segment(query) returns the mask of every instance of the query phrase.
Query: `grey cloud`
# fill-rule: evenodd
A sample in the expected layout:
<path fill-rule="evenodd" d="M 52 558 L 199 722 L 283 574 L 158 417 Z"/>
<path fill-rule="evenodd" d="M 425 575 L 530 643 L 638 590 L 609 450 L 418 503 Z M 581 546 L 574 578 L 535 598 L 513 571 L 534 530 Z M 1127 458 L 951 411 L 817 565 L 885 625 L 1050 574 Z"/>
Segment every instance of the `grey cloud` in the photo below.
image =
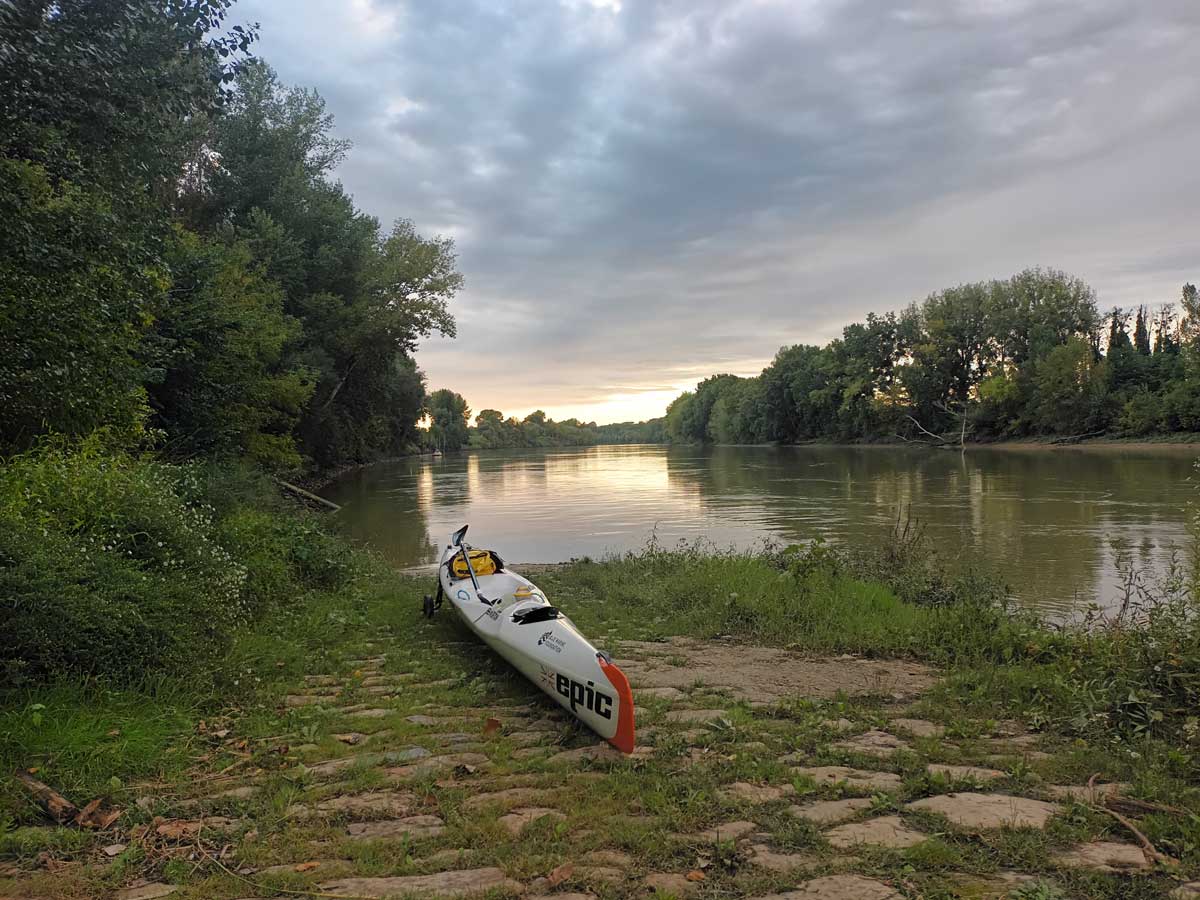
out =
<path fill-rule="evenodd" d="M 1189 0 L 1134 4 L 1116 0 L 927 0 L 900 7 L 868 0 L 622 2 L 619 12 L 601 4 L 536 0 L 353 0 L 337 3 L 242 0 L 241 14 L 264 23 L 262 51 L 287 81 L 317 87 L 356 147 L 339 174 L 362 206 L 386 221 L 399 215 L 457 236 L 466 279 L 460 342 L 428 343 L 419 359 L 434 381 L 463 391 L 476 407 L 582 404 L 601 386 L 614 391 L 664 383 L 663 373 L 759 368 L 783 342 L 826 340 L 867 310 L 895 308 L 951 282 L 1006 274 L 1032 263 L 1073 267 L 1111 302 L 1171 297 L 1190 250 L 1178 236 L 1194 230 L 1195 166 L 1182 151 L 1200 138 L 1200 70 L 1194 64 L 1200 6 Z M 501 372 L 469 346 L 488 337 L 514 342 L 540 361 Z"/>

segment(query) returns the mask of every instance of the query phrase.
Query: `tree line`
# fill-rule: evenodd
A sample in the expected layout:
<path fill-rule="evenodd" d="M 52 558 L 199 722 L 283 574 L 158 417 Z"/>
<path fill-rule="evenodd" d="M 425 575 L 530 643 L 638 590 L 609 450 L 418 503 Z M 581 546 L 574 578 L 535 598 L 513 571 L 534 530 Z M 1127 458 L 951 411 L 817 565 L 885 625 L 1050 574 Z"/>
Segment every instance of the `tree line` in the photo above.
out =
<path fill-rule="evenodd" d="M 18 0 L 0 5 L 0 324 L 0 452 L 21 452 L 49 434 L 78 437 L 102 428 L 122 444 L 153 445 L 169 460 L 234 454 L 270 467 L 331 466 L 403 452 L 417 444 L 426 388 L 412 355 L 418 340 L 433 333 L 453 336 L 456 326 L 447 305 L 462 284 L 451 241 L 423 236 L 405 219 L 387 228 L 359 209 L 333 174 L 350 147 L 334 135 L 332 119 L 317 92 L 282 85 L 268 65 L 250 56 L 255 31 L 224 23 L 233 0 L 174 0 L 170 3 L 123 0 Z"/>
<path fill-rule="evenodd" d="M 468 447 L 482 449 L 588 446 L 602 444 L 658 443 L 664 440 L 663 419 L 598 425 L 594 422 L 581 422 L 575 418 L 558 421 L 549 418 L 543 410 L 537 410 L 519 420 L 494 409 L 484 409 L 476 415 L 471 426 L 471 411 L 462 395 L 443 388 L 431 394 L 427 405 L 429 420 L 425 443 L 431 448 L 443 450 L 456 450 Z"/>
<path fill-rule="evenodd" d="M 1145 435 L 1200 430 L 1200 303 L 1195 285 L 1184 285 L 1180 303 L 1098 312 L 1094 291 L 1085 282 L 1060 271 L 1031 269 L 1007 279 L 979 282 L 942 290 L 898 313 L 868 314 L 866 321 L 845 326 L 841 337 L 823 346 L 800 344 L 782 348 L 760 375 L 747 378 L 722 373 L 706 379 L 668 405 L 663 432 L 667 441 L 732 443 L 791 442 L 821 439 L 854 441 L 899 440 L 936 444 L 1043 436 Z"/>

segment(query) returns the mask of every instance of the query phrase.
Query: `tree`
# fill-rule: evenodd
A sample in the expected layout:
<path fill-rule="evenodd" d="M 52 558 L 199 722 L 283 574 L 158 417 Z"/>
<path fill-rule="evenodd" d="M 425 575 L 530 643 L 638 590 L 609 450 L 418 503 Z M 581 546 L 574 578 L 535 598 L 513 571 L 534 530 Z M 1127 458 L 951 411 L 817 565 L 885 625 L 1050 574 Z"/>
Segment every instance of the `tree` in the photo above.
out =
<path fill-rule="evenodd" d="M 460 395 L 448 389 L 440 389 L 430 394 L 426 401 L 426 409 L 430 420 L 429 441 L 434 448 L 442 450 L 457 450 L 467 446 L 469 438 L 468 427 L 470 411 L 465 399 Z"/>
<path fill-rule="evenodd" d="M 300 336 L 289 345 L 287 364 L 310 371 L 315 388 L 297 428 L 302 450 L 323 467 L 400 453 L 415 439 L 423 394 L 422 378 L 411 358 L 418 340 L 435 332 L 453 337 L 456 326 L 447 306 L 462 284 L 451 240 L 419 235 L 411 222 L 399 219 L 385 236 L 374 218 L 362 214 L 330 174 L 349 146 L 332 136 L 332 119 L 318 93 L 283 87 L 266 64 L 243 66 L 236 79 L 237 90 L 224 115 L 211 122 L 203 144 L 219 161 L 204 179 L 193 181 L 179 203 L 183 216 L 195 227 L 221 236 L 231 233 L 260 260 L 267 274 L 284 288 L 284 312 L 300 323 Z"/>
<path fill-rule="evenodd" d="M 158 353 L 155 361 L 164 374 L 149 385 L 150 404 L 155 412 L 153 423 L 167 432 L 169 452 L 187 457 L 202 452 L 234 451 L 269 465 L 288 468 L 301 464 L 292 432 L 315 387 L 308 368 L 285 362 L 285 350 L 300 334 L 299 322 L 284 314 L 281 288 L 254 265 L 250 251 L 243 243 L 225 244 L 179 229 L 168 256 L 173 282 L 157 313 L 154 332 Z"/>
<path fill-rule="evenodd" d="M 1073 337 L 1065 343 L 1056 347 L 1036 365 L 1030 418 L 1037 423 L 1038 430 L 1047 433 L 1083 434 L 1105 428 L 1104 405 L 1107 393 L 1106 362 L 1097 360 L 1090 344 L 1081 337 Z"/>
<path fill-rule="evenodd" d="M 241 28 L 219 33 L 230 0 L 178 0 L 168 4 L 119 0 L 9 0 L 0 4 L 0 221 L 0 449 L 22 448 L 47 430 L 78 436 L 104 424 L 131 436 L 139 432 L 146 410 L 144 383 L 159 374 L 151 364 L 153 318 L 171 278 L 162 250 L 171 240 L 167 198 L 174 195 L 182 164 L 190 152 L 191 125 L 219 110 L 226 96 L 221 86 L 235 75 L 254 35 Z"/>
<path fill-rule="evenodd" d="M 1151 354 L 1151 345 L 1146 306 L 1142 305 L 1137 308 L 1136 321 L 1133 338 L 1133 345 L 1136 352 L 1146 356 Z"/>

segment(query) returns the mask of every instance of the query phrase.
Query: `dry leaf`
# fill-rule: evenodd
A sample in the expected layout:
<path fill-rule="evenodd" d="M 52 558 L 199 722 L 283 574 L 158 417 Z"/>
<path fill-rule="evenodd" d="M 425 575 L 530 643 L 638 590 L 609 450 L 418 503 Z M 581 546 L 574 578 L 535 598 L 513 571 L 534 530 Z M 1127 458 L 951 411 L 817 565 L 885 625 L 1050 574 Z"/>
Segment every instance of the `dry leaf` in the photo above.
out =
<path fill-rule="evenodd" d="M 294 867 L 294 871 L 299 872 L 306 872 L 317 868 L 320 866 L 320 862 L 316 861 L 311 861 L 298 864 Z"/>
<path fill-rule="evenodd" d="M 500 729 L 502 724 L 499 719 L 492 717 L 487 719 L 483 731 L 483 736 L 486 737 L 493 735 Z"/>
<path fill-rule="evenodd" d="M 454 771 L 456 775 L 472 775 L 477 771 L 477 767 L 469 764 L 461 764 L 456 766 Z"/>
<path fill-rule="evenodd" d="M 101 799 L 95 799 L 86 805 L 75 817 L 75 823 L 82 827 L 104 829 L 110 826 L 121 814 L 121 810 L 117 809 L 101 810 Z"/>
<path fill-rule="evenodd" d="M 705 873 L 699 870 L 690 870 L 685 877 L 690 882 L 699 882 L 705 880 Z"/>
<path fill-rule="evenodd" d="M 115 728 L 107 732 L 107 737 L 116 737 L 121 734 L 120 729 Z"/>
<path fill-rule="evenodd" d="M 574 869 L 574 864 L 569 862 L 557 867 L 550 872 L 547 877 L 547 883 L 550 888 L 556 887 L 569 879 L 573 875 Z"/>
<path fill-rule="evenodd" d="M 192 835 L 199 829 L 198 823 L 183 821 L 170 821 L 159 825 L 156 829 L 157 834 L 167 839 L 176 840 Z"/>

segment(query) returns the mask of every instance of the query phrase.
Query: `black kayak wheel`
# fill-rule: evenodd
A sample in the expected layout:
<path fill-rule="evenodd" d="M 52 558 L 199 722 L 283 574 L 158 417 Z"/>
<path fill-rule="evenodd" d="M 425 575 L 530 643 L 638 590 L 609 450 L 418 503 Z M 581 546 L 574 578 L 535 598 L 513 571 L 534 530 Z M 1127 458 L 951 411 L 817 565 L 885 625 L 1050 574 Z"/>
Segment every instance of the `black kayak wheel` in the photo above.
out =
<path fill-rule="evenodd" d="M 434 616 L 435 608 L 433 596 L 426 594 L 423 598 L 423 616 L 431 620 Z"/>

